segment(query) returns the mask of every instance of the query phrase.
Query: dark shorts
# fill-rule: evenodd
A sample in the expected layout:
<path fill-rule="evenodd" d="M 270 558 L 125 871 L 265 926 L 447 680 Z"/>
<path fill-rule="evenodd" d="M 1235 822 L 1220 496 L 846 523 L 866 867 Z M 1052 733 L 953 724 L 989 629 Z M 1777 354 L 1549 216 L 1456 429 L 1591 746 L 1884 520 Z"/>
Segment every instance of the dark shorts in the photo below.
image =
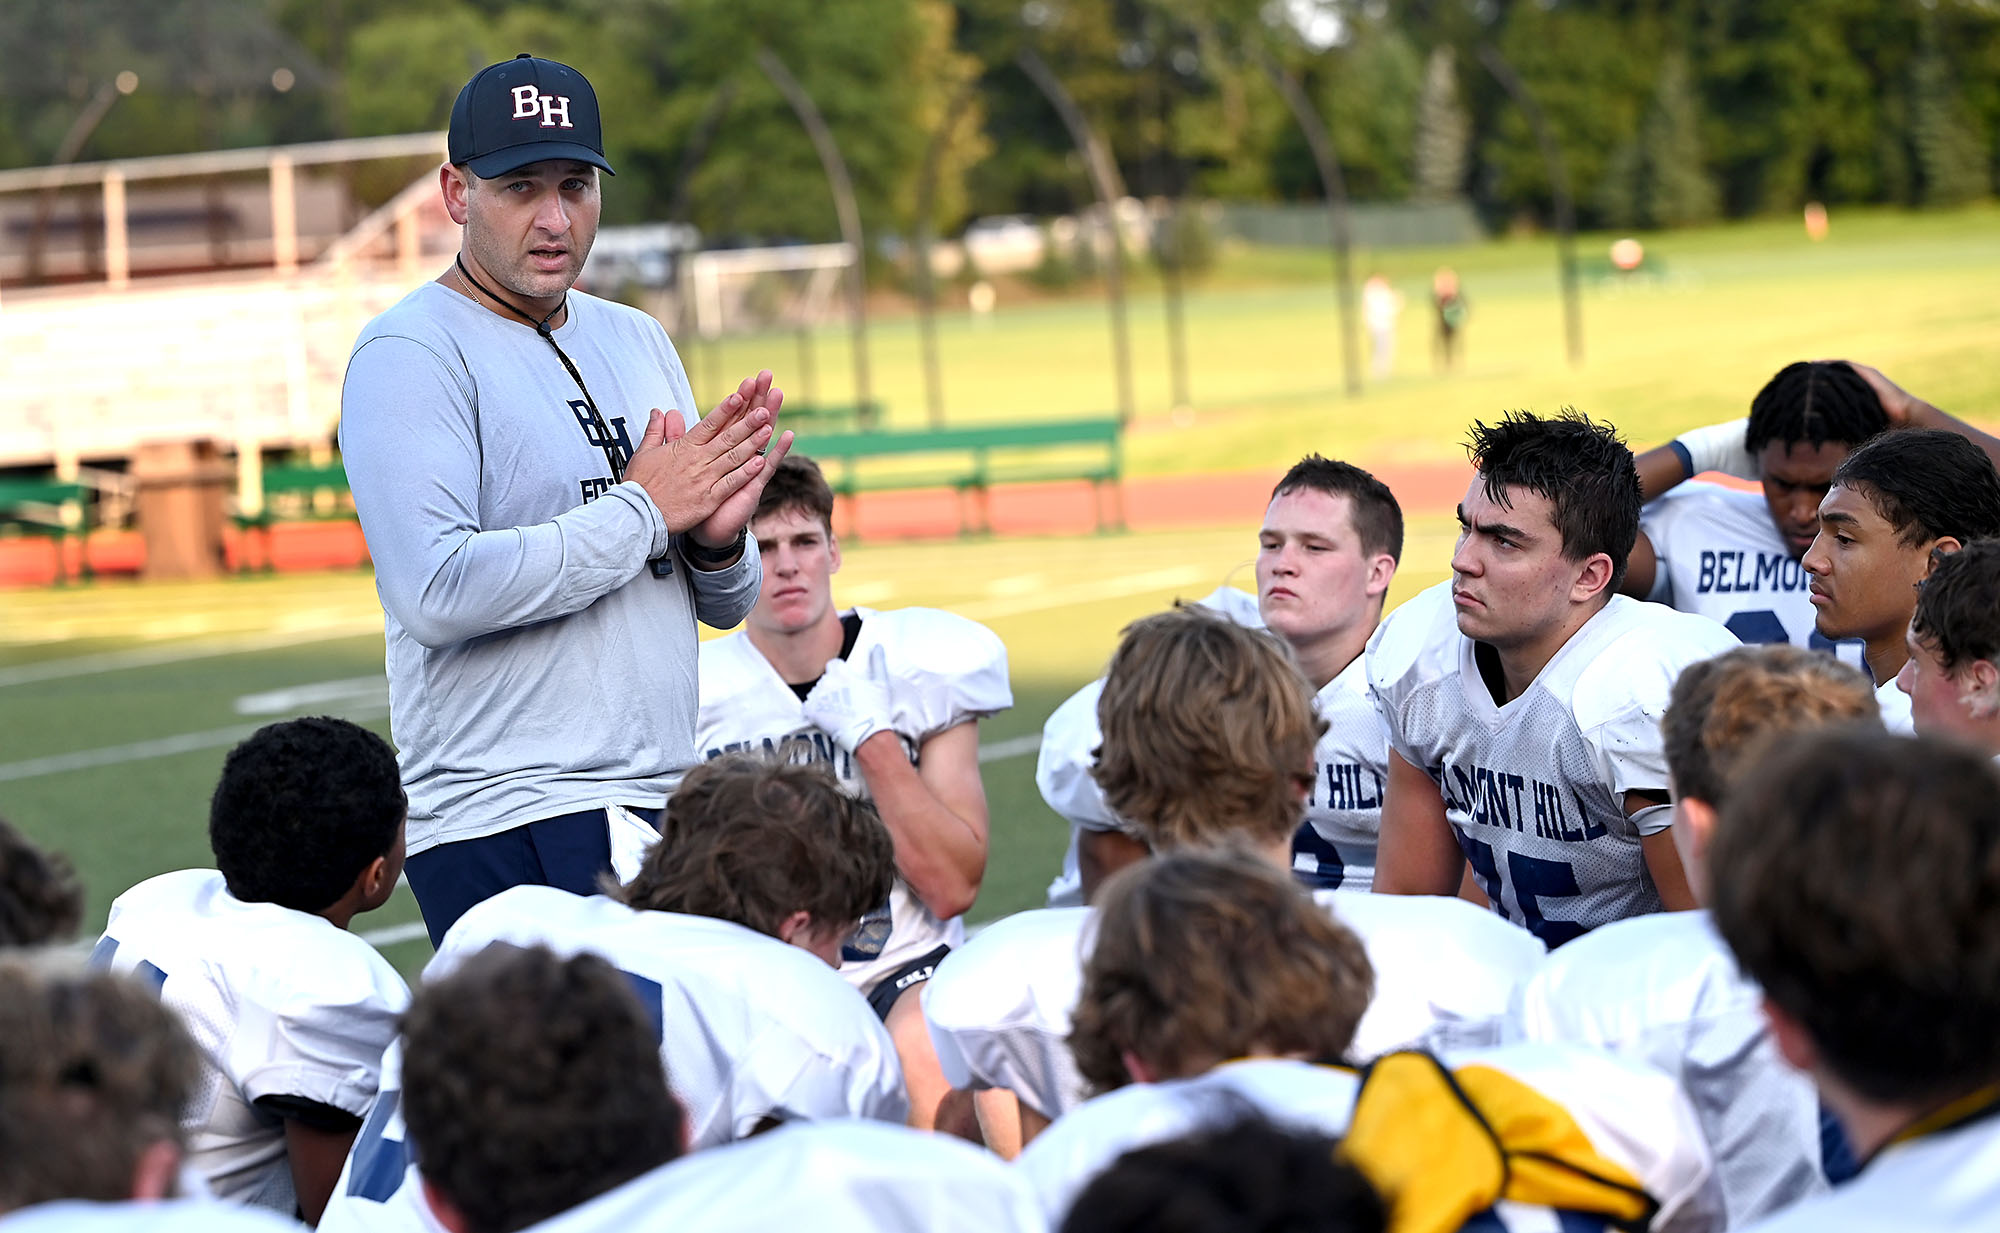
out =
<path fill-rule="evenodd" d="M 884 975 L 868 992 L 867 1000 L 879 1019 L 886 1021 L 896 1002 L 904 992 L 930 979 L 936 967 L 952 951 L 949 945 L 941 945 L 932 951 Z"/>
<path fill-rule="evenodd" d="M 610 870 L 609 833 L 604 809 L 593 809 L 531 822 L 489 836 L 442 844 L 407 858 L 405 870 L 434 947 L 440 944 L 445 933 L 469 908 L 517 885 L 548 885 L 583 895 L 596 894 L 600 878 Z M 630 811 L 657 826 L 662 810 L 634 808 Z"/>

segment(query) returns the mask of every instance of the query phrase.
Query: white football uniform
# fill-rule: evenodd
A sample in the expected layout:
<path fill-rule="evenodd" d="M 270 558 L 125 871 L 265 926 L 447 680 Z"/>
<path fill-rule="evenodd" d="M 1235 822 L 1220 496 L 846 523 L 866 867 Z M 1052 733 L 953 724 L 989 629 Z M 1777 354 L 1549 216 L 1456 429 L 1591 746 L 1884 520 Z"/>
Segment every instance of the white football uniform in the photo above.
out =
<path fill-rule="evenodd" d="M 890 676 L 893 727 L 914 764 L 924 741 L 948 729 L 1004 711 L 1013 705 L 1005 648 L 996 635 L 978 623 L 945 611 L 917 607 L 882 612 L 856 607 L 863 624 L 849 660 L 866 664 L 875 645 L 883 647 Z M 866 798 L 869 790 L 851 756 L 804 718 L 802 700 L 740 630 L 700 646 L 698 748 L 707 759 L 743 749 L 775 751 L 793 761 L 825 764 L 851 793 Z M 943 945 L 956 946 L 964 940 L 962 921 L 935 918 L 899 877 L 884 908 L 870 915 L 843 951 L 842 975 L 865 992 L 883 977 Z"/>
<path fill-rule="evenodd" d="M 529 1233 L 630 1233 L 649 1229 L 678 1233 L 765 1233 L 770 1230 L 811 1230 L 815 1233 L 1044 1233 L 1038 1206 L 1023 1180 L 995 1156 L 949 1136 L 929 1134 L 879 1122 L 824 1122 L 786 1126 L 756 1138 L 675 1160 L 549 1220 L 530 1226 Z"/>
<path fill-rule="evenodd" d="M 1439 784 L 1449 822 L 1494 910 L 1527 928 L 1552 948 L 1613 920 L 1660 910 L 1661 901 L 1644 861 L 1640 838 L 1664 829 L 1670 820 L 1664 807 L 1628 817 L 1622 804 L 1627 791 L 1665 792 L 1668 780 L 1659 726 L 1674 679 L 1684 667 L 1739 645 L 1733 635 L 1709 619 L 1616 595 L 1568 639 L 1520 696 L 1498 705 L 1481 677 L 1473 641 L 1459 632 L 1448 581 L 1416 596 L 1392 613 L 1372 637 L 1366 653 L 1369 679 L 1398 754 Z"/>
<path fill-rule="evenodd" d="M 1313 889 L 1371 889 L 1386 767 L 1387 731 L 1369 691 L 1363 659 L 1359 657 L 1317 693 L 1316 708 L 1329 725 L 1315 749 L 1315 774 L 1293 850 L 1293 868 L 1298 878 Z M 1105 682 L 1100 677 L 1058 706 L 1045 724 L 1037 768 L 1037 784 L 1048 806 L 1071 822 L 1071 840 L 1062 873 L 1048 888 L 1048 907 L 1076 907 L 1083 902 L 1076 852 L 1081 830 L 1132 830 L 1112 814 L 1090 774 L 1094 752 L 1101 742 L 1096 708 Z M 1226 585 L 1198 602 L 1241 626 L 1265 628 L 1254 597 Z"/>
<path fill-rule="evenodd" d="M 1090 1094 L 1067 1048 L 1072 1016 L 1082 985 L 1082 966 L 1094 941 L 1090 908 L 1029 910 L 996 922 L 943 963 L 923 997 L 927 1024 L 946 1077 L 957 1088 L 1006 1088 L 1051 1120 L 1079 1106 Z M 1314 892 L 1315 901 L 1359 937 L 1375 970 L 1375 994 L 1357 1028 L 1349 1056 L 1361 1062 L 1397 1049 L 1445 1050 L 1498 1044 L 1518 985 L 1536 970 L 1545 955 L 1541 943 L 1523 930 L 1455 897 L 1383 896 L 1344 889 Z"/>
<path fill-rule="evenodd" d="M 1802 648 L 1833 651 L 1844 661 L 1860 667 L 1865 644 L 1858 640 L 1834 641 L 1816 633 L 1816 611 L 1810 603 L 1807 575 L 1770 518 L 1769 506 L 1761 493 L 1741 491 L 1706 482 L 1686 482 L 1644 506 L 1641 523 L 1659 561 L 1654 588 L 1646 598 L 1723 624 L 1744 644 L 1789 642 Z"/>
<path fill-rule="evenodd" d="M 220 871 L 195 869 L 160 875 L 131 888 L 113 903 L 105 932 L 92 954 L 93 965 L 148 980 L 186 1023 L 204 1058 L 202 1075 L 182 1122 L 189 1136 L 188 1160 L 217 1198 L 292 1215 L 297 1207 L 281 1116 L 255 1102 L 266 1097 L 301 1098 L 365 1119 L 376 1099 L 381 1059 L 410 996 L 402 978 L 369 944 L 318 916 L 268 903 L 245 903 L 229 893 Z"/>
<path fill-rule="evenodd" d="M 1227 1063 L 1195 1078 L 1129 1086 L 1091 1100 L 1051 1126 L 1025 1147 L 1016 1165 L 1038 1195 L 1051 1226 L 1059 1224 L 1078 1195 L 1099 1174 L 1127 1152 L 1233 1123 L 1248 1109 L 1280 1124 L 1339 1138 L 1347 1134 L 1362 1082 L 1356 1071 L 1287 1060 L 1261 1059 Z M 1500 1072 L 1562 1108 L 1596 1153 L 1627 1171 L 1660 1206 L 1651 1228 L 1658 1233 L 1708 1233 L 1720 1218 L 1708 1157 L 1687 1102 L 1669 1078 L 1649 1068 L 1587 1050 L 1541 1045 L 1512 1045 L 1448 1055 L 1446 1062 L 1460 1075 L 1479 1069 Z M 1501 1202 L 1463 1226 L 1502 1233 L 1559 1227 L 1548 1210 Z M 1563 1222 L 1559 1228 L 1603 1230 L 1604 1224 Z"/>
<path fill-rule="evenodd" d="M 446 975 L 490 944 L 543 945 L 560 954 L 594 953 L 621 969 L 655 1021 L 669 1085 L 685 1109 L 691 1151 L 747 1137 L 767 1117 L 777 1121 L 864 1118 L 901 1122 L 907 1118 L 907 1098 L 893 1041 L 860 994 L 811 953 L 727 921 L 683 914 L 637 910 L 601 896 L 584 898 L 551 887 L 516 887 L 475 906 L 455 923 L 425 971 L 427 980 Z M 372 1233 L 437 1233 L 413 1180 L 397 1099 L 386 1076 L 383 1100 L 359 1136 L 321 1227 L 332 1233 L 366 1230 Z"/>
<path fill-rule="evenodd" d="M 1914 735 L 1913 703 L 1910 695 L 1900 689 L 1892 676 L 1890 681 L 1876 688 L 1875 695 L 1883 725 L 1891 734 Z"/>
<path fill-rule="evenodd" d="M 1969 1233 L 1994 1229 L 2000 1222 L 2000 1109 L 1991 1103 L 1956 1125 L 1885 1146 L 1857 1175 L 1823 1195 L 1801 1203 L 1751 1227 L 1750 1233 L 1937 1233 Z"/>
<path fill-rule="evenodd" d="M 1810 1078 L 1785 1064 L 1769 1035 L 1761 1009 L 1762 991 L 1740 969 L 1704 910 L 1656 914 L 1610 924 L 1552 954 L 1522 990 L 1516 1025 L 1525 1039 L 1589 1046 L 1644 1061 L 1677 1078 L 1692 1103 L 1715 1161 L 1730 1228 L 1741 1227 L 1828 1188 L 1822 1166 L 1819 1102 Z"/>
<path fill-rule="evenodd" d="M 178 1199 L 161 1201 L 93 1202 L 77 1200 L 52 1201 L 0 1215 L 0 1229 L 8 1233 L 300 1233 L 304 1226 L 264 1211 L 208 1200 Z"/>

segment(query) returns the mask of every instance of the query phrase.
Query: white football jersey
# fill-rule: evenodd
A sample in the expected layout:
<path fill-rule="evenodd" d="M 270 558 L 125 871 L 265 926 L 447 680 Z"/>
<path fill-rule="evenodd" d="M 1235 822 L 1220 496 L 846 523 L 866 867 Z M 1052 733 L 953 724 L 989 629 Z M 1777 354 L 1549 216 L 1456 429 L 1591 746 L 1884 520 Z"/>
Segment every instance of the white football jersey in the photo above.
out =
<path fill-rule="evenodd" d="M 1023 911 L 992 923 L 943 962 L 921 994 L 926 1021 L 945 1078 L 957 1089 L 1001 1088 L 1011 1091 L 1024 1103 L 1052 1121 L 1087 1098 L 1088 1088 L 1078 1072 L 1067 1042 L 1071 1016 L 1080 992 L 1083 964 L 1093 940 L 1088 934 L 1096 913 L 1087 907 Z"/>
<path fill-rule="evenodd" d="M 1044 1233 L 1039 1208 L 1023 1180 L 996 1156 L 949 1136 L 929 1134 L 879 1122 L 823 1122 L 789 1125 L 745 1141 L 681 1158 L 529 1229 L 529 1233 L 762 1233 L 772 1230 L 811 1230 L 815 1233 Z"/>
<path fill-rule="evenodd" d="M 380 1097 L 352 1146 L 317 1228 L 322 1233 L 448 1233 L 422 1197 L 421 1181 L 409 1150 L 401 1105 L 401 1039 L 392 1042 L 384 1057 Z"/>
<path fill-rule="evenodd" d="M 1386 767 L 1387 731 L 1368 687 L 1364 660 L 1359 657 L 1317 693 L 1316 708 L 1329 725 L 1315 749 L 1315 775 L 1293 848 L 1293 868 L 1299 880 L 1315 889 L 1345 888 L 1365 891 L 1371 889 Z M 1080 830 L 1130 830 L 1108 807 L 1089 772 L 1102 737 L 1096 714 L 1104 683 L 1101 677 L 1064 701 L 1046 721 L 1037 763 L 1037 785 L 1049 807 L 1071 822 L 1071 840 L 1062 873 L 1048 888 L 1048 907 L 1080 906 L 1083 903 L 1077 853 Z M 1198 602 L 1241 626 L 1265 628 L 1254 597 L 1226 585 Z"/>
<path fill-rule="evenodd" d="M 1692 1103 L 1715 1162 L 1730 1228 L 1741 1227 L 1828 1188 L 1822 1169 L 1819 1102 L 1810 1078 L 1788 1066 L 1778 1054 L 1761 1011 L 1762 989 L 1743 974 L 1704 910 L 1658 914 L 1612 923 L 1552 954 L 1522 990 L 1515 1024 L 1525 1039 L 1594 1047 L 1644 1061 L 1677 1078 Z"/>
<path fill-rule="evenodd" d="M 914 764 L 924 741 L 948 729 L 1004 711 L 1013 705 L 1005 648 L 997 636 L 979 623 L 940 610 L 916 607 L 882 612 L 856 607 L 863 624 L 849 660 L 864 665 L 876 645 L 884 648 L 890 679 L 894 728 Z M 743 630 L 700 645 L 698 748 L 706 759 L 745 749 L 774 751 L 794 761 L 825 764 L 852 793 L 867 798 L 869 790 L 851 756 L 803 717 L 803 702 L 751 642 Z M 842 975 L 865 992 L 884 976 L 943 945 L 955 946 L 963 942 L 963 921 L 935 918 L 899 877 L 884 908 L 870 915 L 843 951 Z"/>
<path fill-rule="evenodd" d="M 1349 1056 L 1361 1063 L 1395 1050 L 1418 1049 L 1439 1052 L 1497 1045 L 1505 1039 L 1509 1013 L 1520 986 L 1540 968 L 1546 953 L 1541 942 L 1527 931 L 1457 897 L 1379 895 L 1343 888 L 1315 893 L 1315 900 L 1361 939 L 1374 972 L 1375 992 L 1356 1030 Z"/>
<path fill-rule="evenodd" d="M 1334 1137 L 1346 1135 L 1362 1083 L 1357 1071 L 1288 1060 L 1260 1059 L 1227 1063 L 1193 1079 L 1131 1085 L 1091 1100 L 1051 1126 L 1025 1147 L 1016 1165 L 1034 1189 L 1052 1226 L 1057 1225 L 1088 1183 L 1126 1152 L 1236 1122 L 1248 1108 L 1278 1123 Z M 1627 1170 L 1660 1205 L 1651 1227 L 1657 1233 L 1709 1233 L 1719 1217 L 1707 1153 L 1686 1101 L 1669 1078 L 1646 1067 L 1585 1049 L 1520 1044 L 1452 1054 L 1444 1059 L 1455 1072 L 1484 1068 L 1501 1072 L 1565 1109 L 1597 1154 Z M 1464 1226 L 1500 1233 L 1558 1227 L 1547 1210 L 1502 1203 Z M 1604 1227 L 1563 1222 L 1561 1229 Z"/>
<path fill-rule="evenodd" d="M 301 1233 L 305 1226 L 258 1209 L 245 1208 L 210 1200 L 178 1199 L 161 1201 L 93 1202 L 77 1200 L 52 1201 L 0 1215 L 0 1229 L 8 1233 Z"/>
<path fill-rule="evenodd" d="M 1751 1227 L 1750 1233 L 1955 1233 L 1992 1230 L 2000 1220 L 2000 1110 L 1989 1104 L 1984 1110 L 1956 1126 L 1885 1146 L 1857 1175 L 1823 1195 L 1801 1203 Z"/>
<path fill-rule="evenodd" d="M 1074 1109 L 1090 1095 L 1068 1049 L 1071 1017 L 1081 990 L 1083 965 L 1094 942 L 1092 909 L 1029 910 L 996 922 L 942 964 L 923 1000 L 928 1026 L 945 1075 L 955 1088 L 1005 1088 L 1052 1120 Z M 1344 889 L 1313 892 L 1316 902 L 1359 937 L 1375 971 L 1375 994 L 1357 1028 L 1349 1056 L 1361 1062 L 1398 1049 L 1444 1050 L 1498 1044 L 1518 985 L 1537 970 L 1545 951 L 1533 935 L 1459 899 L 1439 896 L 1382 896 Z"/>
<path fill-rule="evenodd" d="M 186 1023 L 204 1058 L 203 1073 L 182 1122 L 189 1136 L 188 1160 L 217 1198 L 292 1215 L 297 1208 L 281 1117 L 254 1104 L 263 1097 L 299 1097 L 366 1118 L 377 1095 L 381 1060 L 410 997 L 402 978 L 370 945 L 318 916 L 268 903 L 245 903 L 230 894 L 220 871 L 195 869 L 160 875 L 130 889 L 113 903 L 105 932 L 92 954 L 93 965 L 147 979 Z"/>
<path fill-rule="evenodd" d="M 1449 822 L 1494 910 L 1524 926 L 1553 948 L 1613 920 L 1660 910 L 1662 904 L 1644 861 L 1640 839 L 1669 825 L 1664 808 L 1628 819 L 1622 803 L 1628 790 L 1665 793 L 1668 778 L 1658 725 L 1680 670 L 1739 644 L 1732 634 L 1709 619 L 1616 595 L 1568 640 L 1521 695 L 1498 705 L 1480 675 L 1473 641 L 1459 632 L 1448 581 L 1419 594 L 1392 613 L 1371 638 L 1366 654 L 1368 676 L 1396 752 L 1439 784 Z"/>
<path fill-rule="evenodd" d="M 1834 651 L 1844 661 L 1860 667 L 1865 644 L 1858 640 L 1834 641 L 1816 633 L 1816 612 L 1810 602 L 1807 575 L 1774 524 L 1764 496 L 1705 482 L 1686 482 L 1644 506 L 1641 525 L 1659 561 L 1654 588 L 1646 598 L 1723 623 L 1744 644 L 1788 642 L 1803 648 Z"/>
<path fill-rule="evenodd" d="M 1893 676 L 1887 683 L 1876 688 L 1875 695 L 1882 723 L 1891 734 L 1914 735 L 1913 703 L 1910 695 L 1898 687 Z"/>

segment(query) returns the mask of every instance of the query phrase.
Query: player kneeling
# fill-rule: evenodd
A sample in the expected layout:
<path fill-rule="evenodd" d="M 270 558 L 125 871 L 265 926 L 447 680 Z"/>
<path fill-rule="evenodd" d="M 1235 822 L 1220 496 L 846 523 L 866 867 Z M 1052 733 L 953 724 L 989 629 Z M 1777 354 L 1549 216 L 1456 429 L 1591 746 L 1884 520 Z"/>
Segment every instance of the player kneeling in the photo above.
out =
<path fill-rule="evenodd" d="M 1391 1053 L 1363 1073 L 1338 1064 L 1368 1001 L 1371 974 L 1357 939 L 1324 916 L 1282 873 L 1245 854 L 1181 854 L 1158 857 L 1118 875 L 1106 888 L 1073 1036 L 1077 1064 L 1102 1094 L 1057 1121 L 1022 1153 L 1020 1163 L 1053 1223 L 1060 1222 L 1083 1187 L 1125 1152 L 1233 1122 L 1246 1107 L 1297 1128 L 1345 1137 L 1344 1155 L 1369 1177 L 1390 1209 L 1392 1228 L 1505 1228 L 1527 1210 L 1576 1213 L 1624 1227 L 1706 1230 L 1716 1215 L 1707 1156 L 1686 1099 L 1665 1075 L 1605 1056 L 1551 1046 L 1509 1046 L 1450 1055 Z"/>
<path fill-rule="evenodd" d="M 211 802 L 209 835 L 218 869 L 169 872 L 135 886 L 117 899 L 91 962 L 149 981 L 189 1026 L 204 1058 L 205 1079 L 184 1116 L 190 1144 L 189 1161 L 216 1196 L 318 1221 L 353 1140 L 377 1095 L 382 1057 L 408 998 L 407 986 L 375 949 L 346 929 L 354 916 L 386 904 L 403 868 L 406 803 L 394 753 L 380 737 L 343 719 L 307 718 L 266 726 L 231 752 Z"/>
<path fill-rule="evenodd" d="M 455 923 L 424 975 L 427 983 L 445 977 L 493 945 L 546 946 L 560 954 L 595 953 L 614 965 L 644 1001 L 656 1048 L 687 1107 L 689 1147 L 697 1149 L 736 1140 L 789 1120 L 860 1117 L 901 1121 L 908 1111 L 893 1044 L 866 1001 L 835 973 L 841 941 L 887 892 L 894 865 L 888 836 L 870 806 L 849 796 L 821 769 L 740 756 L 705 763 L 689 772 L 662 820 L 662 834 L 633 881 L 609 894 L 584 898 L 550 887 L 519 886 L 477 905 Z M 380 1104 L 353 1153 L 324 1227 L 329 1230 L 415 1228 L 402 1120 L 397 1114 L 395 1053 L 392 1049 Z"/>

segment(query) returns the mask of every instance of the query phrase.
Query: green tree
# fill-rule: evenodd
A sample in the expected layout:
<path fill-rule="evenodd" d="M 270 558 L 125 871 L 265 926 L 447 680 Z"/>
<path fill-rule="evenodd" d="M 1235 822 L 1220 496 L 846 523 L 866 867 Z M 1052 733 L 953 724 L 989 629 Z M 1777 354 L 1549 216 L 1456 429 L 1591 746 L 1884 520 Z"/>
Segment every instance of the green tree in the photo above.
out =
<path fill-rule="evenodd" d="M 1450 46 L 1435 46 L 1426 61 L 1421 98 L 1417 109 L 1415 155 L 1415 197 L 1425 201 L 1442 201 L 1459 197 L 1465 182 L 1471 132 L 1470 122 L 1459 100 L 1455 57 Z"/>
<path fill-rule="evenodd" d="M 1953 205 L 1984 197 L 1991 187 L 1990 156 L 1955 87 L 1949 67 L 1933 39 L 1929 38 L 1913 64 L 1910 97 L 1910 132 L 1922 201 L 1930 205 Z"/>

